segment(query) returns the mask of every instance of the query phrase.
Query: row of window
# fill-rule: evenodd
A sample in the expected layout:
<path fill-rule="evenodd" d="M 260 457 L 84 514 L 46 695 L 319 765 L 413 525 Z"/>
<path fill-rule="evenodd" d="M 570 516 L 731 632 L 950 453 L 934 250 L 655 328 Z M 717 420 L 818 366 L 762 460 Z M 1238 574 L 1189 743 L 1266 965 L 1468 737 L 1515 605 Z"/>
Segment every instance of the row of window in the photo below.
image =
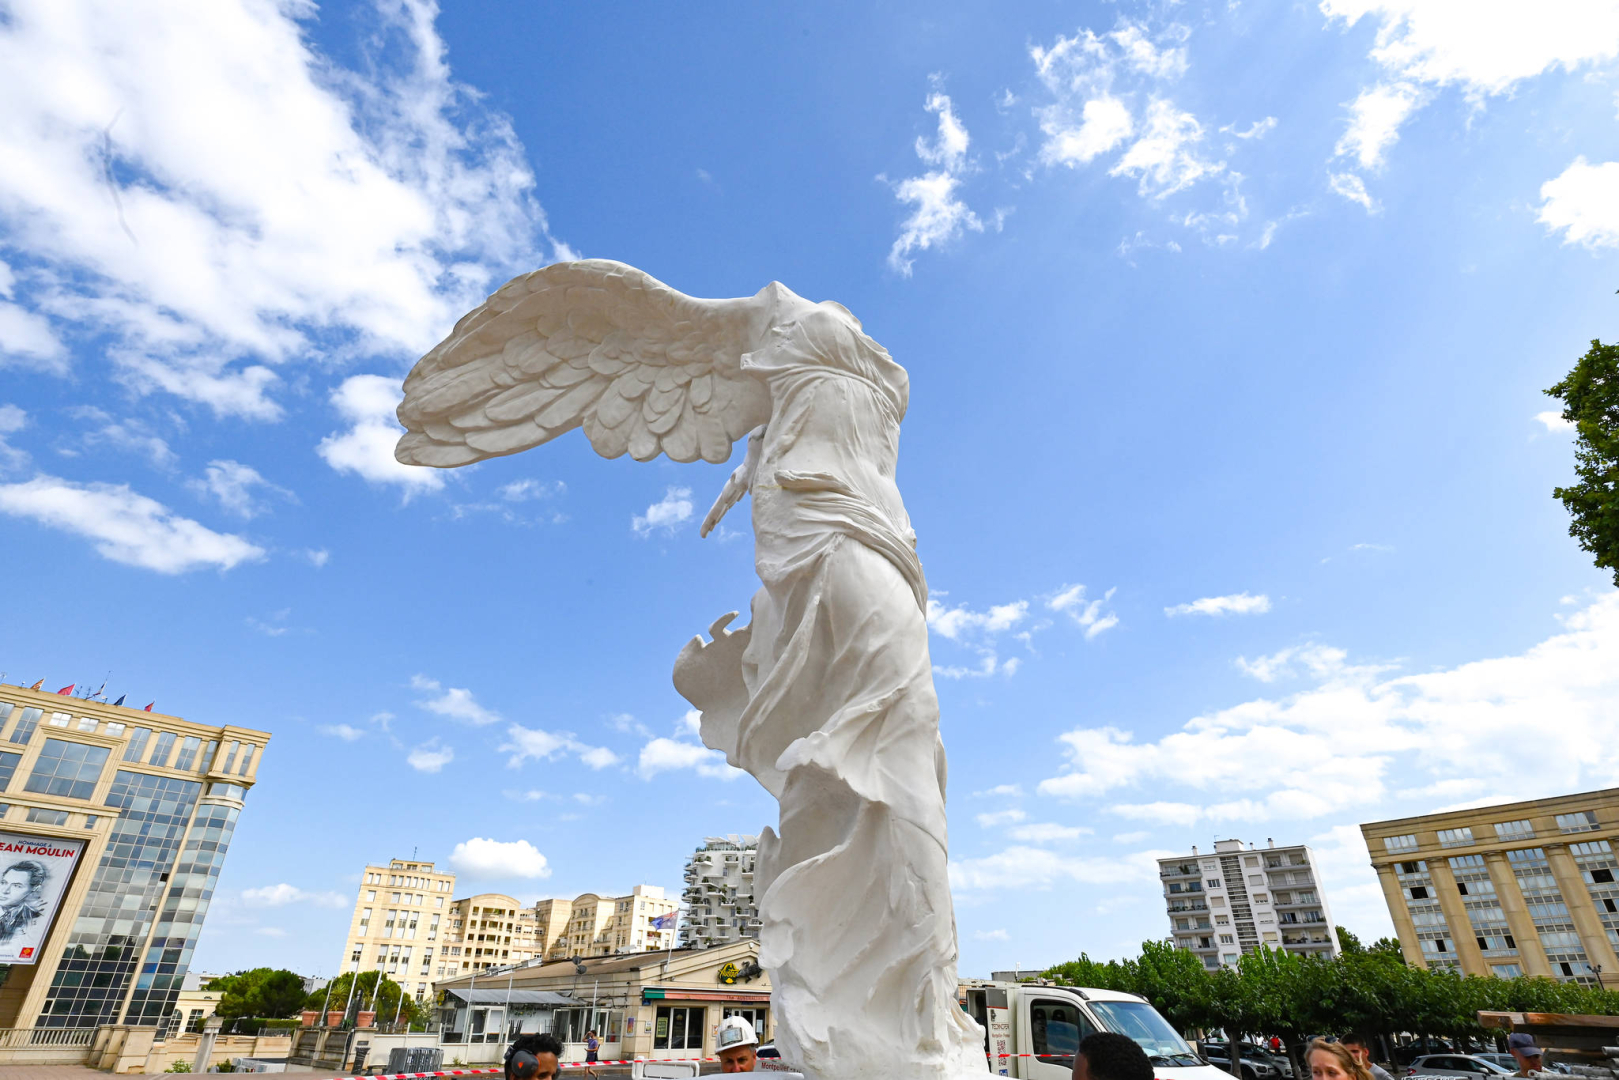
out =
<path fill-rule="evenodd" d="M 223 755 L 215 761 L 220 744 L 217 740 L 209 741 L 204 751 L 201 737 L 183 737 L 173 732 L 158 732 L 155 741 L 153 728 L 137 727 L 130 731 L 122 761 L 173 768 L 179 771 L 209 771 L 209 765 L 218 764 L 214 771 L 229 775 L 248 776 L 258 748 L 256 744 L 234 740 L 226 743 Z M 14 745 L 24 745 L 30 742 L 43 716 L 43 709 L 27 706 L 20 710 L 12 703 L 0 702 L 0 733 L 4 733 L 14 712 L 18 716 L 5 738 Z M 99 732 L 110 738 L 123 738 L 128 725 L 114 721 L 103 722 L 87 715 L 75 721 L 68 712 L 51 713 L 47 726 L 89 733 Z"/>
<path fill-rule="evenodd" d="M 443 892 L 452 891 L 453 883 L 448 880 L 442 880 L 412 875 L 384 874 L 380 872 L 366 872 L 364 883 L 370 885 L 387 885 L 391 887 L 420 888 Z M 386 877 L 386 883 L 382 880 Z"/>
<path fill-rule="evenodd" d="M 1555 816 L 1555 821 L 1560 834 L 1566 834 L 1593 831 L 1600 827 L 1595 811 L 1582 811 Z M 1526 819 L 1495 823 L 1493 827 L 1498 841 L 1511 841 L 1535 838 L 1535 832 L 1532 822 Z M 1441 847 L 1469 846 L 1477 842 L 1471 826 L 1437 831 L 1437 839 Z M 1419 843 L 1415 833 L 1398 836 L 1383 837 L 1386 852 L 1393 854 L 1417 850 Z"/>

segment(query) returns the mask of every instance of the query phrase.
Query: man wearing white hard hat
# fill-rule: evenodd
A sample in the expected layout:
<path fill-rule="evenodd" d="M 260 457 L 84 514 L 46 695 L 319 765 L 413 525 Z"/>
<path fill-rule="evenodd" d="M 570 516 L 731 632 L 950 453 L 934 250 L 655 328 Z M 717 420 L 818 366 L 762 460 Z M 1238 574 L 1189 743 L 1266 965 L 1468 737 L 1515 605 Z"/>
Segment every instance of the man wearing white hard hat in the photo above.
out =
<path fill-rule="evenodd" d="M 758 1039 L 753 1027 L 748 1020 L 740 1016 L 731 1016 L 723 1019 L 718 1029 L 716 1045 L 723 1073 L 753 1072 L 756 1068 Z"/>

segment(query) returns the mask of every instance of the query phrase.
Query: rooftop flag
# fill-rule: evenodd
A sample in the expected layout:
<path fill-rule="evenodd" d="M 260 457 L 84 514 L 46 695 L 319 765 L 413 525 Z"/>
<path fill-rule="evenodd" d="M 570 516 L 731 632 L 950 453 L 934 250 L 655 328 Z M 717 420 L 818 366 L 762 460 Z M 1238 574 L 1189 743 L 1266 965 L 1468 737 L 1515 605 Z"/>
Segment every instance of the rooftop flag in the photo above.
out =
<path fill-rule="evenodd" d="M 40 679 L 34 684 L 29 688 L 32 690 L 38 691 L 42 689 L 43 679 Z"/>
<path fill-rule="evenodd" d="M 69 685 L 60 689 L 56 693 L 60 696 L 69 696 L 77 684 L 69 684 Z"/>
<path fill-rule="evenodd" d="M 150 713 L 152 711 L 155 704 L 155 701 L 145 706 L 143 711 Z"/>
<path fill-rule="evenodd" d="M 122 706 L 124 702 L 127 695 L 121 695 L 119 699 L 112 704 L 116 707 Z"/>
<path fill-rule="evenodd" d="M 658 930 L 663 930 L 674 924 L 678 919 L 678 911 L 671 911 L 650 920 L 651 927 Z"/>

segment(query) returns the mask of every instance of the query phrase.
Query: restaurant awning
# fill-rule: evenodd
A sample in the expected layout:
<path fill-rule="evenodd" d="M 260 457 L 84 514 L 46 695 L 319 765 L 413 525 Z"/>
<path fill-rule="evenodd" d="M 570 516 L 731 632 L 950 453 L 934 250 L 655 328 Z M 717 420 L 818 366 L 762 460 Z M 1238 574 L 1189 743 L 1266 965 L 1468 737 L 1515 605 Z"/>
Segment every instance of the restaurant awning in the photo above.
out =
<path fill-rule="evenodd" d="M 643 1004 L 663 1000 L 707 1001 L 742 1004 L 769 1004 L 770 992 L 766 990 L 718 989 L 702 989 L 679 987 L 644 987 L 642 993 Z"/>
<path fill-rule="evenodd" d="M 588 1002 L 579 1000 L 567 994 L 548 991 L 507 989 L 466 989 L 446 988 L 446 993 L 469 1004 L 482 1005 L 536 1005 L 558 1007 L 588 1007 Z"/>

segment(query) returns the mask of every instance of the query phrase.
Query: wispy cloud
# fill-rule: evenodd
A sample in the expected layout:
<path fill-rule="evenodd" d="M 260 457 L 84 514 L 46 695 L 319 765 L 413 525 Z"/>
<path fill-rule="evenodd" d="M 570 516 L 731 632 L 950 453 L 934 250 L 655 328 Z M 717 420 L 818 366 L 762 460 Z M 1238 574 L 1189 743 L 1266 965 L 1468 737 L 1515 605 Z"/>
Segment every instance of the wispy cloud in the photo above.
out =
<path fill-rule="evenodd" d="M 935 88 L 925 101 L 925 110 L 937 115 L 937 131 L 932 141 L 918 136 L 913 148 L 926 169 L 921 175 L 903 179 L 892 185 L 897 200 L 912 207 L 911 215 L 904 221 L 887 257 L 890 267 L 907 277 L 912 274 L 915 252 L 930 250 L 960 237 L 964 231 L 982 231 L 983 223 L 958 195 L 962 180 L 972 167 L 968 154 L 971 136 L 955 112 L 951 98 L 942 91 L 942 80 L 936 75 L 931 78 Z"/>
<path fill-rule="evenodd" d="M 455 756 L 453 747 L 441 744 L 436 737 L 412 749 L 407 755 L 407 764 L 418 771 L 431 774 L 439 773 L 443 767 L 453 761 Z"/>
<path fill-rule="evenodd" d="M 1165 616 L 1172 617 L 1191 615 L 1222 616 L 1236 614 L 1262 614 L 1271 610 L 1271 603 L 1267 595 L 1251 595 L 1245 591 L 1239 594 L 1201 598 L 1194 601 L 1164 608 Z"/>
<path fill-rule="evenodd" d="M 499 713 L 486 708 L 477 702 L 472 690 L 464 688 L 445 688 L 436 680 L 417 674 L 412 677 L 410 685 L 414 690 L 434 696 L 416 701 L 417 706 L 435 714 L 476 726 L 485 726 L 500 722 L 502 718 Z"/>
<path fill-rule="evenodd" d="M 648 506 L 644 514 L 632 516 L 632 528 L 636 535 L 643 538 L 649 537 L 653 532 L 661 530 L 667 534 L 673 533 L 693 516 L 694 506 L 690 498 L 692 493 L 690 488 L 669 486 L 662 499 Z"/>
<path fill-rule="evenodd" d="M 440 470 L 402 464 L 394 457 L 394 447 L 405 431 L 395 418 L 395 410 L 403 397 L 401 380 L 375 375 L 354 375 L 345 380 L 329 395 L 332 406 L 350 425 L 346 431 L 331 433 L 315 448 L 329 466 L 340 473 L 352 473 L 375 485 L 397 485 L 407 500 L 416 493 L 440 490 L 445 484 Z"/>

